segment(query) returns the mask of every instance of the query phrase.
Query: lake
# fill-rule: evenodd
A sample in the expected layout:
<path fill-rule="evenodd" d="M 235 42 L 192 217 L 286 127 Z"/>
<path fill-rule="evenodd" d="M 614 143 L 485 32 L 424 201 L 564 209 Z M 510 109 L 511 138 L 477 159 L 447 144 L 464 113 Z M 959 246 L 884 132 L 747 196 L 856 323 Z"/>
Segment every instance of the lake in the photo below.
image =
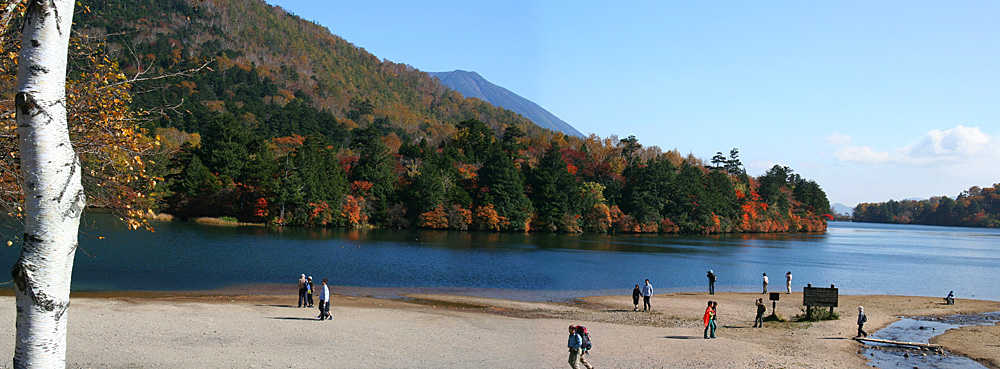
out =
<path fill-rule="evenodd" d="M 84 220 L 73 275 L 73 291 L 151 290 L 156 291 L 208 290 L 241 285 L 293 284 L 301 273 L 330 280 L 342 293 L 379 295 L 370 291 L 402 290 L 451 293 L 534 300 L 556 300 L 588 294 L 629 294 L 633 286 L 649 278 L 657 293 L 707 290 L 706 272 L 711 268 L 718 275 L 717 291 L 759 292 L 762 273 L 769 274 L 772 291 L 784 291 L 784 272 L 793 272 L 793 290 L 800 291 L 808 282 L 820 288 L 835 284 L 843 294 L 880 294 L 942 296 L 953 290 L 958 298 L 1000 299 L 1000 230 L 990 229 L 832 222 L 825 234 L 753 234 L 701 236 L 520 234 L 413 230 L 363 230 L 208 226 L 184 222 L 152 222 L 156 232 L 130 231 L 115 223 L 110 215 L 88 212 Z M 12 265 L 17 258 L 20 228 L 0 228 L 0 236 L 15 243 L 0 253 L 0 265 Z"/>

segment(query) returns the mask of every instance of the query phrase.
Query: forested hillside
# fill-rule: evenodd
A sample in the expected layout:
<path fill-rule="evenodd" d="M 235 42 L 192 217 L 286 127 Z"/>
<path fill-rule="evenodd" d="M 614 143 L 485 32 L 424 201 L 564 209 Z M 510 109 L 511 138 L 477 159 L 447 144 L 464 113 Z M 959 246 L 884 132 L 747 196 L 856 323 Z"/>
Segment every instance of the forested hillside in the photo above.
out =
<path fill-rule="evenodd" d="M 239 117 L 251 128 L 271 137 L 291 134 L 336 136 L 361 125 L 380 124 L 399 139 L 426 137 L 435 142 L 454 132 L 454 124 L 465 119 L 477 119 L 496 129 L 514 125 L 532 134 L 543 134 L 541 130 L 513 112 L 473 99 L 467 99 L 443 86 L 432 77 L 407 65 L 384 61 L 332 34 L 327 29 L 257 0 L 112 0 L 86 3 L 90 10 L 76 16 L 76 26 L 83 34 L 106 35 L 112 44 L 110 52 L 128 76 L 138 72 L 154 75 L 190 68 L 212 59 L 210 71 L 178 81 L 139 85 L 149 91 L 135 96 L 136 107 L 156 107 L 184 100 L 194 102 L 169 115 L 170 121 L 159 124 L 197 133 L 206 118 L 218 113 L 227 113 Z"/>
<path fill-rule="evenodd" d="M 853 220 L 860 222 L 914 224 L 1000 228 L 1000 184 L 995 184 L 991 187 L 982 188 L 974 186 L 958 195 L 954 200 L 946 196 L 934 197 L 927 200 L 909 200 L 859 204 L 853 211 Z"/>
<path fill-rule="evenodd" d="M 405 65 L 381 60 L 322 28 L 257 0 L 217 0 L 185 2 L 177 0 L 115 0 L 85 4 L 91 10 L 76 17 L 79 33 L 107 38 L 106 52 L 127 75 L 140 77 L 133 85 L 132 106 L 138 112 L 163 112 L 147 114 L 146 130 L 157 139 L 155 149 L 144 152 L 144 171 L 158 179 L 152 192 L 142 198 L 151 209 L 183 218 L 211 216 L 280 225 L 360 227 L 417 227 L 438 229 L 576 232 L 696 233 L 825 231 L 830 206 L 820 186 L 793 173 L 791 168 L 776 166 L 757 178 L 747 175 L 734 148 L 727 156 L 720 153 L 707 164 L 695 157 L 640 144 L 637 138 L 572 137 L 539 128 L 519 115 L 448 90 L 430 76 Z M 142 76 L 158 76 L 197 67 L 208 61 L 208 67 L 194 74 L 144 81 Z"/>

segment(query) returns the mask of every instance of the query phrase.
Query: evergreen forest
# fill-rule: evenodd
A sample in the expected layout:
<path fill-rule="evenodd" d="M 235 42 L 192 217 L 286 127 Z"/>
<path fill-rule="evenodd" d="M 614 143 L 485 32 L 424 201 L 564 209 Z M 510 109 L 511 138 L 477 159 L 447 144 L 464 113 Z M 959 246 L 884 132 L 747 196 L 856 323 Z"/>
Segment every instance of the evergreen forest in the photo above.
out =
<path fill-rule="evenodd" d="M 974 186 L 961 193 L 954 199 L 947 196 L 933 197 L 927 200 L 909 200 L 897 201 L 893 200 L 879 203 L 861 203 L 853 209 L 853 220 L 860 222 L 910 224 L 1000 228 L 1000 184 L 995 184 L 991 187 L 982 188 Z"/>
<path fill-rule="evenodd" d="M 258 0 L 111 0 L 85 3 L 73 26 L 80 38 L 95 40 L 99 50 L 71 68 L 71 80 L 93 80 L 86 63 L 120 71 L 121 78 L 129 77 L 130 95 L 112 102 L 126 104 L 137 117 L 148 148 L 126 159 L 121 170 L 139 170 L 143 188 L 127 192 L 134 207 L 181 218 L 230 217 L 240 221 L 282 226 L 368 227 L 416 227 L 432 229 L 501 231 L 671 233 L 824 232 L 831 208 L 821 186 L 778 164 L 759 176 L 747 175 L 735 148 L 708 161 L 640 143 L 638 137 L 575 137 L 543 129 L 517 114 L 448 89 L 431 76 L 407 65 L 381 60 L 322 27 Z M 92 196 L 91 205 L 115 207 L 120 196 Z M 107 181 L 84 182 L 90 194 L 108 190 Z M 98 162 L 84 157 L 84 167 L 93 168 Z"/>

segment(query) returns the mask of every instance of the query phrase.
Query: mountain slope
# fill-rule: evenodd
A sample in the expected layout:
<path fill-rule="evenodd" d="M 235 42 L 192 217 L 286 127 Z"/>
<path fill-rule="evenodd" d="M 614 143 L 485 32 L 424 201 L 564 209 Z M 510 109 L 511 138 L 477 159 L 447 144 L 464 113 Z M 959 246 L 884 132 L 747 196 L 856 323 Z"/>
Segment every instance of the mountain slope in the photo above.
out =
<path fill-rule="evenodd" d="M 214 115 L 225 113 L 239 117 L 245 125 L 270 137 L 286 136 L 291 134 L 312 135 L 352 129 L 374 124 L 405 142 L 425 138 L 436 143 L 454 131 L 455 123 L 476 118 L 498 132 L 515 125 L 532 137 L 552 135 L 514 112 L 465 97 L 441 84 L 433 77 L 408 65 L 381 59 L 333 34 L 326 28 L 258 0 L 93 0 L 83 3 L 91 9 L 74 18 L 75 28 L 84 34 L 109 37 L 109 51 L 128 76 L 148 72 L 152 75 L 182 70 L 213 60 L 210 69 L 181 83 L 175 79 L 144 88 L 148 92 L 136 95 L 134 107 L 140 109 L 186 101 L 183 110 L 166 113 L 170 118 L 157 124 L 198 133 L 202 123 Z M 295 111 L 280 117 L 277 112 L 282 109 Z"/>
<path fill-rule="evenodd" d="M 475 72 L 457 70 L 449 72 L 430 72 L 429 74 L 436 77 L 445 85 L 457 91 L 468 98 L 473 97 L 484 101 L 516 112 L 529 119 L 538 126 L 578 137 L 584 137 L 583 134 L 567 123 L 535 103 L 488 81 Z"/>

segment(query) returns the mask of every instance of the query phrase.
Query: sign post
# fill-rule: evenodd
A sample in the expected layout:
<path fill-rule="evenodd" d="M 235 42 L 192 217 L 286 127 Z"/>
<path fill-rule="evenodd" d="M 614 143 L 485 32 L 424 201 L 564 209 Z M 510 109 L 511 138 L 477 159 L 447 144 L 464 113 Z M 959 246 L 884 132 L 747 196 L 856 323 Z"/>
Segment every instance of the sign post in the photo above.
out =
<path fill-rule="evenodd" d="M 806 312 L 807 318 L 811 318 L 812 313 L 811 308 L 816 306 L 829 307 L 832 315 L 833 309 L 838 306 L 838 290 L 833 283 L 830 288 L 811 287 L 813 286 L 810 282 L 803 290 L 803 304 L 807 307 Z"/>
<path fill-rule="evenodd" d="M 772 302 L 772 315 L 775 315 L 776 309 L 776 303 L 780 298 L 780 293 L 776 292 L 770 292 L 769 294 L 769 298 Z"/>

